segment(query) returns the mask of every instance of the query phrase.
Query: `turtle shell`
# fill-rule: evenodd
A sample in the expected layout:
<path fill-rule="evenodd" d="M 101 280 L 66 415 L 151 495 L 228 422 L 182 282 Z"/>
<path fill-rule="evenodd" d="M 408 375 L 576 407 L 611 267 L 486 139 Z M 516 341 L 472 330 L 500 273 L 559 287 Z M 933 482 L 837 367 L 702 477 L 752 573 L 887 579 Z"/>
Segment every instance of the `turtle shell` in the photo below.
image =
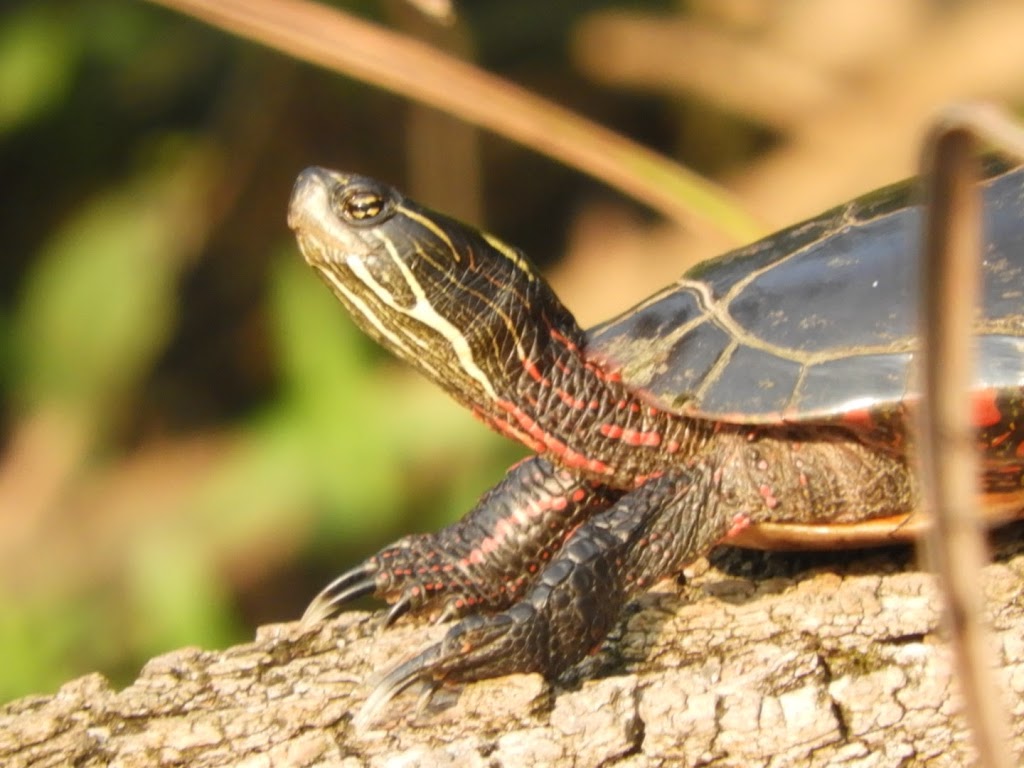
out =
<path fill-rule="evenodd" d="M 909 181 L 881 189 L 743 248 L 695 266 L 674 283 L 622 315 L 588 331 L 588 355 L 621 373 L 623 380 L 664 409 L 733 423 L 824 422 L 842 419 L 845 414 L 881 409 L 903 402 L 915 387 L 922 209 L 917 201 L 918 187 Z M 977 324 L 976 388 L 996 391 L 1024 386 L 1024 168 L 990 170 L 983 186 L 985 200 L 983 290 Z"/>

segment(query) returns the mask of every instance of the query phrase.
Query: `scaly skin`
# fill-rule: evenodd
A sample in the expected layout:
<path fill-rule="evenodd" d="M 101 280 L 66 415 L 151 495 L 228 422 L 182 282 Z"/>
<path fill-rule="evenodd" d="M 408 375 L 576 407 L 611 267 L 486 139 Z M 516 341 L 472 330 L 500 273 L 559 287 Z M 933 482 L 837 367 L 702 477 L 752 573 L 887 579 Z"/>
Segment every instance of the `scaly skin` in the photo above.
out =
<path fill-rule="evenodd" d="M 365 331 L 446 389 L 492 427 L 525 443 L 540 455 L 514 469 L 464 520 L 435 535 L 406 538 L 339 578 L 309 606 L 306 621 L 326 618 L 355 596 L 371 593 L 394 604 L 389 621 L 408 611 L 446 617 L 478 611 L 454 626 L 443 642 L 389 672 L 368 701 L 360 721 L 365 722 L 394 695 L 418 679 L 433 684 L 470 681 L 507 673 L 537 671 L 554 678 L 601 642 L 630 597 L 752 523 L 850 521 L 911 512 L 917 494 L 903 454 L 874 446 L 867 435 L 839 426 L 723 425 L 657 409 L 585 353 L 585 333 L 520 253 L 484 235 L 419 207 L 371 180 L 311 168 L 299 176 L 288 216 L 305 256 Z"/>
<path fill-rule="evenodd" d="M 471 512 L 440 533 L 411 535 L 384 549 L 335 580 L 310 607 L 303 621 L 316 622 L 333 614 L 338 607 L 362 595 L 372 594 L 393 604 L 387 624 L 407 612 L 433 615 L 440 621 L 478 611 L 495 611 L 511 605 L 581 523 L 612 504 L 622 493 L 556 467 L 538 457 L 522 461 L 510 469 L 505 479 L 483 496 Z"/>

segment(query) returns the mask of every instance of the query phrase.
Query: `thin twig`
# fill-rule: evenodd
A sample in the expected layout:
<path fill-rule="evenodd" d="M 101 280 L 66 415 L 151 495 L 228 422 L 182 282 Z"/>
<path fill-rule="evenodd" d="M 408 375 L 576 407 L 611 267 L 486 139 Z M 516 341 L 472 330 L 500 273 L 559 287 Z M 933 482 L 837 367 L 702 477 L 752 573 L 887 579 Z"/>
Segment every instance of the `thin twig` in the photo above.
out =
<path fill-rule="evenodd" d="M 976 183 L 980 139 L 1011 148 L 1024 158 L 1024 133 L 998 111 L 980 107 L 962 107 L 948 110 L 935 127 L 925 148 L 922 175 L 928 187 L 922 267 L 922 386 L 920 454 L 925 507 L 933 514 L 927 549 L 946 598 L 947 620 L 966 712 L 978 752 L 980 766 L 1007 768 L 1014 764 L 1006 749 L 1008 729 L 1003 704 L 991 670 L 991 653 L 982 616 L 981 570 L 986 560 L 983 519 L 977 512 L 979 462 L 976 446 L 976 431 L 967 394 L 974 379 L 973 337 L 982 251 L 980 192 Z"/>
<path fill-rule="evenodd" d="M 361 80 L 446 111 L 592 175 L 679 222 L 690 226 L 709 223 L 739 242 L 747 242 L 761 233 L 761 228 L 725 190 L 664 157 L 517 86 L 419 42 L 331 8 L 303 0 L 220 0 L 216 4 L 201 0 L 149 0 L 301 59 Z"/>

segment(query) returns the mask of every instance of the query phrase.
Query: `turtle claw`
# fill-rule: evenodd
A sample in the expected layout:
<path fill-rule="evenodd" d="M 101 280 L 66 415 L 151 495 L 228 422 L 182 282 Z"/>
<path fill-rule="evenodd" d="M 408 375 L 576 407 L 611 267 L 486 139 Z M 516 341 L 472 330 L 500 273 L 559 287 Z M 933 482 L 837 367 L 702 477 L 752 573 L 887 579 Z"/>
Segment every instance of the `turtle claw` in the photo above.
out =
<path fill-rule="evenodd" d="M 309 627 L 326 620 L 338 614 L 344 605 L 358 598 L 374 594 L 378 586 L 376 576 L 378 569 L 375 559 L 372 558 L 344 573 L 329 584 L 311 601 L 300 620 L 300 626 Z M 399 616 L 405 611 L 400 611 L 394 618 Z"/>
<path fill-rule="evenodd" d="M 383 621 L 382 628 L 387 628 L 391 626 L 400 618 L 411 610 L 413 603 L 412 597 L 408 594 L 404 594 L 398 601 L 394 603 L 388 611 Z"/>
<path fill-rule="evenodd" d="M 442 644 L 436 644 L 409 660 L 393 668 L 376 685 L 352 721 L 353 727 L 360 731 L 366 730 L 376 719 L 389 702 L 410 686 L 419 681 L 427 682 L 427 686 L 419 700 L 417 711 L 423 710 L 439 684 L 427 680 L 431 666 L 436 662 L 441 652 Z"/>
<path fill-rule="evenodd" d="M 416 707 L 418 712 L 424 709 L 437 689 L 443 685 L 463 683 L 520 672 L 547 671 L 532 652 L 540 649 L 523 646 L 529 639 L 532 619 L 537 617 L 532 611 L 525 616 L 516 616 L 512 611 L 490 616 L 471 616 L 450 629 L 442 641 L 390 670 L 377 684 L 353 721 L 355 728 L 364 729 L 373 723 L 386 705 L 407 688 L 418 682 L 427 686 Z"/>

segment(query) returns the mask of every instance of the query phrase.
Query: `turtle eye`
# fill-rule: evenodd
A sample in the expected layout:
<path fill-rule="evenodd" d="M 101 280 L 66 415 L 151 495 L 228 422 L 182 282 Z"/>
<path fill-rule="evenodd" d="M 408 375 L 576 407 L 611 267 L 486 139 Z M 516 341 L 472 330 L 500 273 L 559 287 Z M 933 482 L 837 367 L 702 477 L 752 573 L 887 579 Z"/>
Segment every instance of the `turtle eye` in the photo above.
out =
<path fill-rule="evenodd" d="M 390 199 L 379 191 L 363 187 L 340 187 L 335 190 L 333 197 L 333 202 L 336 212 L 349 223 L 363 225 L 370 225 L 378 223 L 389 215 L 391 211 Z"/>

